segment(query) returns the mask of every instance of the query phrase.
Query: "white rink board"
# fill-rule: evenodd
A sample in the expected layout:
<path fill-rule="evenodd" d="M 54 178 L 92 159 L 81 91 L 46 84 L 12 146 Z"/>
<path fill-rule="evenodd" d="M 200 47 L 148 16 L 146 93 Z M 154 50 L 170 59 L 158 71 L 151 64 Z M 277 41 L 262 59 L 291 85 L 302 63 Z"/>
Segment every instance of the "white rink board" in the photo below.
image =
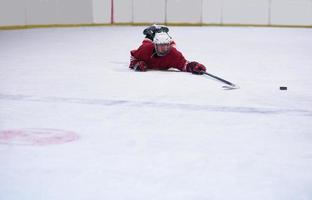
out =
<path fill-rule="evenodd" d="M 110 23 L 111 21 L 111 0 L 92 0 L 93 8 L 93 23 Z"/>
<path fill-rule="evenodd" d="M 310 0 L 272 0 L 271 13 L 271 24 L 274 25 L 307 25 L 311 26 L 312 24 L 312 1 Z"/>
<path fill-rule="evenodd" d="M 25 19 L 26 13 L 26 2 L 23 0 L 24 1 L 18 0 L 1 0 L 0 3 L 0 26 L 4 26 L 25 25 L 26 23 L 26 17 Z"/>
<path fill-rule="evenodd" d="M 224 0 L 223 3 L 223 11 L 222 22 L 225 24 L 249 24 L 264 25 L 268 25 L 269 21 L 269 1 L 267 0 L 235 0 L 237 1 L 229 0 Z"/>
<path fill-rule="evenodd" d="M 133 20 L 133 0 L 115 0 L 114 3 L 114 22 L 117 23 L 131 23 Z"/>
<path fill-rule="evenodd" d="M 58 9 L 57 12 L 58 12 L 57 19 L 57 24 L 88 24 L 93 23 L 93 1 L 79 0 L 72 0 L 60 1 L 56 0 Z M 40 1 L 42 0 L 37 0 Z"/>
<path fill-rule="evenodd" d="M 204 23 L 221 24 L 222 22 L 222 1 L 218 0 L 203 0 L 202 18 L 202 22 Z"/>
<path fill-rule="evenodd" d="M 136 23 L 164 23 L 165 21 L 165 0 L 156 0 L 158 1 L 152 0 L 133 0 L 133 22 Z"/>
<path fill-rule="evenodd" d="M 113 19 L 111 11 L 112 7 L 111 0 L 24 0 L 2 0 L 0 3 L 0 26 L 33 25 L 68 24 L 110 24 L 112 21 L 118 23 L 169 23 L 218 24 L 265 25 L 277 25 L 312 26 L 312 0 L 208 0 L 141 0 L 114 0 Z"/>
<path fill-rule="evenodd" d="M 58 20 L 57 19 L 59 16 L 57 4 L 56 0 L 49 0 L 45 1 L 37 0 L 28 0 L 27 3 L 27 14 L 26 18 L 27 24 L 33 25 L 34 24 L 57 24 Z"/>
<path fill-rule="evenodd" d="M 202 0 L 191 0 L 193 1 L 185 0 L 168 0 L 167 3 L 167 22 L 172 23 L 201 23 L 202 21 Z"/>

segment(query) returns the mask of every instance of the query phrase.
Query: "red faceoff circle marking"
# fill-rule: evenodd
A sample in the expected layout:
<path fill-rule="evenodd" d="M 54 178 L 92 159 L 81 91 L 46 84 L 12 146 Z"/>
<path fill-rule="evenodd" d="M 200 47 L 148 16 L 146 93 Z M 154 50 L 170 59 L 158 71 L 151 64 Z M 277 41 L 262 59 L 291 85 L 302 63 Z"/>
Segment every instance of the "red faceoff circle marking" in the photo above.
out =
<path fill-rule="evenodd" d="M 79 136 L 74 132 L 65 130 L 53 129 L 15 129 L 11 130 L 0 130 L 0 144 L 21 145 L 35 145 L 39 146 L 50 145 L 61 144 L 74 141 L 79 139 Z"/>

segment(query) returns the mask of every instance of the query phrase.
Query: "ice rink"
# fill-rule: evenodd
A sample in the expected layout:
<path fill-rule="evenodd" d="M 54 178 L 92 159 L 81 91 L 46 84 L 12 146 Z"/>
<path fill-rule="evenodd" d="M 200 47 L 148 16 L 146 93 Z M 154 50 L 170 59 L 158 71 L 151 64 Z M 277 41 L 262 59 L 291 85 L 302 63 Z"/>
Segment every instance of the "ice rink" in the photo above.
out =
<path fill-rule="evenodd" d="M 236 90 L 222 90 L 223 84 L 204 75 L 200 76 L 178 71 L 160 71 L 134 72 L 128 69 L 129 51 L 138 47 L 143 39 L 142 31 L 145 27 L 110 26 L 104 27 L 57 28 L 0 31 L 0 200 L 9 200 L 191 200 L 312 200 L 312 29 L 231 27 L 170 27 L 170 34 L 177 43 L 177 47 L 187 59 L 203 63 L 209 72 L 241 86 Z M 288 91 L 279 90 L 279 86 L 288 86 Z"/>

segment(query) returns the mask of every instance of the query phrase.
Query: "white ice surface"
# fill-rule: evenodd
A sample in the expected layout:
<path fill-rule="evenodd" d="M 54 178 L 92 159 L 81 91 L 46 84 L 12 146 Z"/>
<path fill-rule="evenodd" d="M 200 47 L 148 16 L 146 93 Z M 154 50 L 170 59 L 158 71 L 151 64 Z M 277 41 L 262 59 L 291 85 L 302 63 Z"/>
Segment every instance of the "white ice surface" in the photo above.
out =
<path fill-rule="evenodd" d="M 86 28 L 65 28 L 0 31 L 0 130 L 35 128 L 69 130 L 77 133 L 81 139 L 70 143 L 40 146 L 5 144 L 0 144 L 0 200 L 58 200 L 62 199 L 89 200 L 245 200 L 312 200 L 312 29 L 201 27 L 170 27 L 170 33 L 187 59 L 198 61 L 206 65 L 207 71 L 240 85 L 241 89 L 228 91 L 221 88 L 222 84 L 205 76 L 197 76 L 189 73 L 150 71 L 141 74 L 128 70 L 129 51 L 139 46 L 143 38 L 142 31 L 144 27 L 92 27 Z M 280 91 L 278 86 L 288 86 L 288 91 Z"/>

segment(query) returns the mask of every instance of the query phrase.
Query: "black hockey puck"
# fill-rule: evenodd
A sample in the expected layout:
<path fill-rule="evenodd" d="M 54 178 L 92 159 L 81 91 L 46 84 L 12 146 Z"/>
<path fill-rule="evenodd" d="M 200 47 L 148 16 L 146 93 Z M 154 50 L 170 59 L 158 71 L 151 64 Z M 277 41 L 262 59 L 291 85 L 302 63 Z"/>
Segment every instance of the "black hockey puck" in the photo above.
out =
<path fill-rule="evenodd" d="M 285 86 L 280 86 L 280 90 L 287 90 L 287 87 Z"/>

